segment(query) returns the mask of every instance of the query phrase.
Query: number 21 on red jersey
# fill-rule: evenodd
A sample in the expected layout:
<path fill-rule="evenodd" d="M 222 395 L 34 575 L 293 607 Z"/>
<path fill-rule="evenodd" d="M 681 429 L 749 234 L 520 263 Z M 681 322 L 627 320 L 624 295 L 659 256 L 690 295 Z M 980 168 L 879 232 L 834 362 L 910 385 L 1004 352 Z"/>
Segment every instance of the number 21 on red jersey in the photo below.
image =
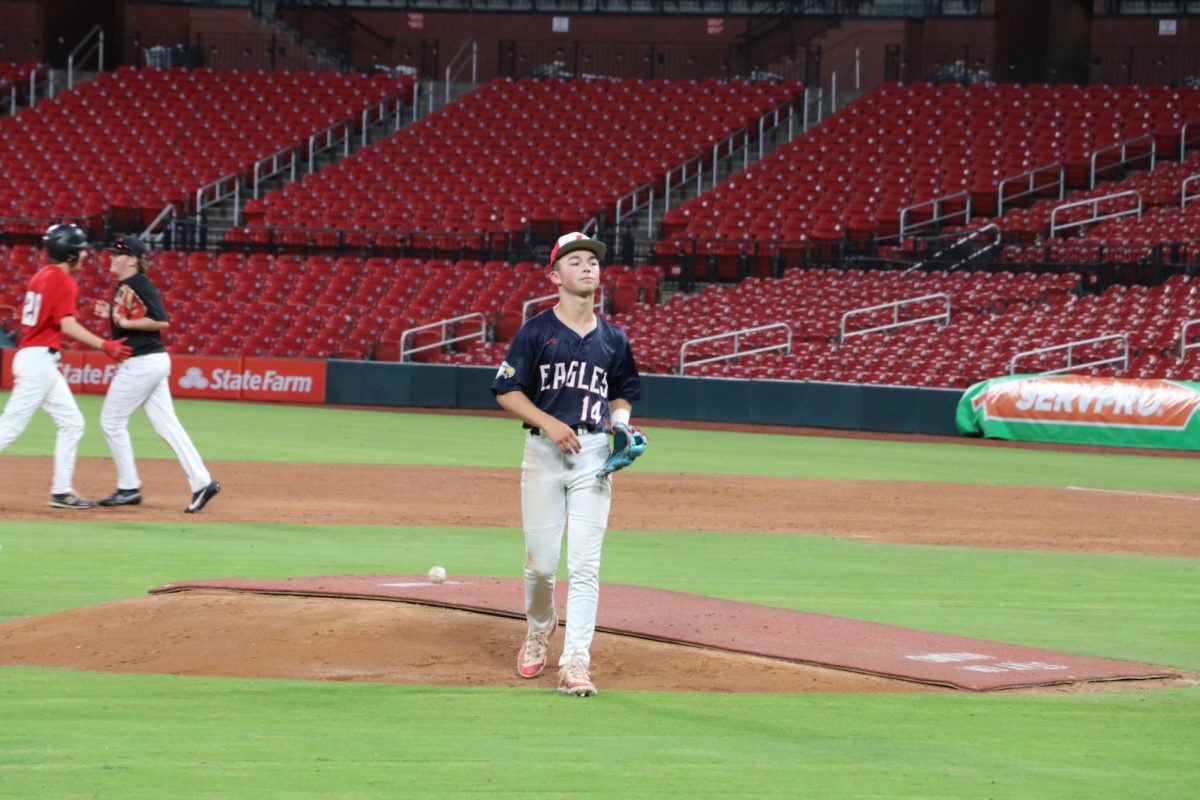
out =
<path fill-rule="evenodd" d="M 27 292 L 22 313 L 22 324 L 31 327 L 35 326 L 39 317 L 42 305 L 42 294 L 35 292 Z"/>

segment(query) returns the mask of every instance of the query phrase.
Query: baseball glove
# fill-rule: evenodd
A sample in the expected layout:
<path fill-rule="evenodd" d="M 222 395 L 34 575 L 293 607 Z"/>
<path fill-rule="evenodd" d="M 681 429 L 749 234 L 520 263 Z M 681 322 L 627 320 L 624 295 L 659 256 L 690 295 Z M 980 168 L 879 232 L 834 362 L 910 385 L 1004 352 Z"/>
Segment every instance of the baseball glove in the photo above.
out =
<path fill-rule="evenodd" d="M 646 450 L 648 443 L 648 438 L 637 426 L 618 422 L 612 425 L 610 429 L 613 439 L 611 452 L 597 476 L 602 478 L 631 465 L 635 459 Z"/>

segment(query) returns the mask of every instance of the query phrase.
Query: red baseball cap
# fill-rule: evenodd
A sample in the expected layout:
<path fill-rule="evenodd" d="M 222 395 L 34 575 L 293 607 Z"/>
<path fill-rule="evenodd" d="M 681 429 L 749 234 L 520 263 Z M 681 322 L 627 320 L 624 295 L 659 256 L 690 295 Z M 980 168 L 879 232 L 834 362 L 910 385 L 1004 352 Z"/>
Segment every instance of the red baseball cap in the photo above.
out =
<path fill-rule="evenodd" d="M 607 248 L 603 242 L 588 237 L 580 232 L 574 232 L 563 235 L 559 238 L 551 252 L 549 261 L 552 266 L 560 258 L 577 250 L 587 250 L 593 253 L 597 258 L 602 260 L 605 256 Z"/>

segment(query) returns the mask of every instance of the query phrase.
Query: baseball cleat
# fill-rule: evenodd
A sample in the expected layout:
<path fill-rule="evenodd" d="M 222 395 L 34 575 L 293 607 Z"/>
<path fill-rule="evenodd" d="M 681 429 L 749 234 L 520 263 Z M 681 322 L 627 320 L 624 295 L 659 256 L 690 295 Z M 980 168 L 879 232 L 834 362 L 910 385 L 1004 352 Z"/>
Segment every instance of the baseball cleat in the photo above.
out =
<path fill-rule="evenodd" d="M 125 505 L 140 505 L 142 501 L 142 496 L 139 489 L 117 489 L 113 494 L 106 498 L 99 501 L 98 505 L 105 507 L 109 507 Z"/>
<path fill-rule="evenodd" d="M 557 619 L 555 618 L 549 631 L 544 633 L 538 632 L 528 633 L 523 642 L 518 655 L 517 664 L 517 671 L 520 677 L 530 679 L 538 677 L 544 670 L 547 659 L 547 640 L 555 633 L 557 626 Z"/>
<path fill-rule="evenodd" d="M 81 497 L 74 493 L 61 493 L 59 494 L 52 494 L 48 505 L 55 508 L 78 509 L 89 509 L 94 507 L 96 503 Z"/>
<path fill-rule="evenodd" d="M 591 679 L 587 667 L 577 660 L 573 660 L 560 670 L 557 692 L 572 696 L 583 697 L 596 696 L 597 690 Z"/>
<path fill-rule="evenodd" d="M 198 512 L 216 495 L 221 491 L 221 487 L 218 482 L 212 481 L 204 488 L 194 493 L 190 505 L 185 509 L 185 513 L 194 513 Z"/>

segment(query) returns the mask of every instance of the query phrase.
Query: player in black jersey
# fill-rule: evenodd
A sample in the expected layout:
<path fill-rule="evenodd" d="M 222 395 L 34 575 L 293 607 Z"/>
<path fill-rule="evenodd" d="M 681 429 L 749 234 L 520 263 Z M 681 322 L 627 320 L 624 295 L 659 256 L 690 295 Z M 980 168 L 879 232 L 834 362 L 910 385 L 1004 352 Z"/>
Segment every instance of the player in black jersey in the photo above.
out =
<path fill-rule="evenodd" d="M 558 305 L 531 318 L 518 332 L 491 386 L 499 404 L 527 428 L 522 467 L 522 511 L 525 547 L 525 604 L 528 632 L 518 654 L 518 673 L 527 679 L 541 675 L 547 660 L 547 641 L 558 626 L 554 603 L 555 576 L 565 523 L 567 535 L 569 586 L 565 640 L 560 662 L 558 691 L 581 697 L 597 693 L 590 677 L 590 652 L 598 604 L 600 555 L 611 502 L 611 476 L 600 476 L 609 455 L 607 429 L 614 420 L 628 425 L 632 404 L 640 398 L 640 380 L 628 338 L 622 330 L 594 312 L 594 301 L 606 245 L 579 232 L 560 237 L 552 252 L 550 278 L 559 291 Z"/>
<path fill-rule="evenodd" d="M 141 504 L 141 483 L 127 426 L 130 418 L 138 408 L 143 408 L 154 429 L 174 451 L 187 477 L 191 491 L 191 501 L 184 512 L 197 513 L 221 490 L 220 484 L 213 479 L 175 412 L 169 386 L 171 362 L 160 333 L 169 326 L 168 317 L 158 291 L 146 275 L 148 246 L 135 236 L 122 236 L 110 248 L 110 271 L 119 282 L 112 303 L 96 301 L 94 315 L 108 320 L 115 335 L 125 336 L 133 356 L 123 363 L 109 386 L 101 412 L 101 425 L 117 468 L 117 490 L 98 504 L 108 507 Z"/>

